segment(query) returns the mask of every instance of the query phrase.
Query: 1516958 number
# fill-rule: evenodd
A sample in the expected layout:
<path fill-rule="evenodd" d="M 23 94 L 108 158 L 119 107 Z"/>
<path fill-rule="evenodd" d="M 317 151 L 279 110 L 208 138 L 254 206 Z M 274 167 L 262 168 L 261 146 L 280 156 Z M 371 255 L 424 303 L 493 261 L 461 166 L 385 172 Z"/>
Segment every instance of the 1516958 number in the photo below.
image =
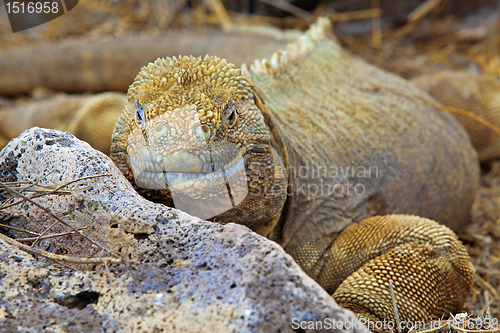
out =
<path fill-rule="evenodd" d="M 14 14 L 21 13 L 59 13 L 58 2 L 30 2 L 25 6 L 25 2 L 7 2 L 5 3 L 8 13 L 16 13 Z"/>

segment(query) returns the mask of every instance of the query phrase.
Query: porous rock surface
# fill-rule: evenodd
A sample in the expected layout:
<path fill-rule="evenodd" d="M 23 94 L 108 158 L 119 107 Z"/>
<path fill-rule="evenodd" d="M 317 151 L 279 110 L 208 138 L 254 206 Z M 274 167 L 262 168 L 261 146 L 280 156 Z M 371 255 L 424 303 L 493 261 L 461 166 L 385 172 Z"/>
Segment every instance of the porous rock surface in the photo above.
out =
<path fill-rule="evenodd" d="M 72 194 L 43 196 L 35 200 L 76 227 L 87 227 L 81 232 L 109 250 L 130 260 L 129 265 L 71 265 L 78 270 L 68 269 L 42 258 L 36 258 L 0 240 L 0 332 L 7 332 L 302 332 L 309 331 L 306 326 L 298 327 L 292 322 L 309 321 L 358 323 L 353 314 L 338 307 L 332 298 L 301 270 L 291 257 L 276 244 L 252 232 L 246 227 L 230 223 L 225 225 L 203 221 L 171 208 L 147 201 L 137 194 L 108 157 L 69 134 L 34 127 L 10 142 L 0 153 L 0 182 L 25 181 L 57 186 L 81 177 L 106 174 L 110 175 L 82 180 L 69 185 Z M 29 202 L 0 210 L 0 222 L 40 233 L 56 220 Z M 35 248 L 76 257 L 107 257 L 111 255 L 77 235 L 42 240 Z M 16 231 L 0 229 L 12 238 L 29 237 Z M 59 222 L 48 233 L 69 231 Z M 346 331 L 368 332 L 366 328 L 358 324 Z M 333 331 L 324 327 L 314 332 Z M 0 191 L 0 202 L 7 195 Z"/>

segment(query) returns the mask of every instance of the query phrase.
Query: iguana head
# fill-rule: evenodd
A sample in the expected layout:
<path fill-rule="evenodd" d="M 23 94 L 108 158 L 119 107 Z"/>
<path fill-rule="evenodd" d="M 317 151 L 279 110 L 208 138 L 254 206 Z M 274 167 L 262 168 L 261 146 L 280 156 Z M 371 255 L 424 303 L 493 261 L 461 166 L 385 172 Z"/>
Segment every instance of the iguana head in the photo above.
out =
<path fill-rule="evenodd" d="M 245 224 L 262 233 L 269 228 L 267 224 L 278 217 L 286 196 L 286 174 L 280 154 L 273 145 L 273 135 L 265 121 L 264 115 L 267 111 L 261 98 L 252 86 L 232 64 L 218 58 L 206 56 L 205 58 L 184 57 L 159 59 L 142 68 L 128 92 L 128 101 L 113 133 L 111 156 L 125 175 L 133 182 L 141 194 L 166 203 L 173 203 L 178 208 L 199 217 L 225 222 L 233 221 Z"/>

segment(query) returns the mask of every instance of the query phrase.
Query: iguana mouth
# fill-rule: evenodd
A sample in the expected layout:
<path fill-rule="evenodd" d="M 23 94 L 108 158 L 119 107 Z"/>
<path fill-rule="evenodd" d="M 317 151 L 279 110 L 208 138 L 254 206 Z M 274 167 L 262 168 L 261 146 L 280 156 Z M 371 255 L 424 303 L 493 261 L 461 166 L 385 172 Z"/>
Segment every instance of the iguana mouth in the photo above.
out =
<path fill-rule="evenodd" d="M 203 151 L 199 151 L 187 152 L 189 151 L 176 152 L 163 157 L 163 154 L 154 151 L 145 146 L 136 150 L 134 155 L 130 156 L 131 166 L 137 170 L 143 170 L 149 172 L 183 173 L 192 174 L 203 174 L 212 173 L 218 170 L 231 168 L 242 156 L 241 151 L 236 147 L 232 148 L 230 144 L 219 144 L 217 149 L 208 149 Z M 214 154 L 212 150 L 223 151 L 223 153 Z"/>
<path fill-rule="evenodd" d="M 188 157 L 186 169 L 197 165 L 192 163 L 196 156 L 191 156 L 186 153 L 175 155 L 173 159 L 159 159 L 162 163 L 149 164 L 149 169 L 141 169 L 142 161 L 130 162 L 131 167 L 136 185 L 144 189 L 163 190 L 168 190 L 176 208 L 198 217 L 206 219 L 220 214 L 233 208 L 245 199 L 248 193 L 248 187 L 246 178 L 245 163 L 244 159 L 240 153 L 227 164 L 212 171 L 213 164 L 209 164 L 211 172 L 203 172 L 206 168 L 201 168 L 200 172 L 174 172 L 170 170 L 163 170 L 162 167 L 168 166 L 178 170 L 182 167 L 182 161 L 176 158 L 180 156 Z"/>
<path fill-rule="evenodd" d="M 146 161 L 136 155 L 130 159 L 130 164 L 137 186 L 147 189 L 163 189 L 174 188 L 180 191 L 186 191 L 185 195 L 189 195 L 190 189 L 197 190 L 207 190 L 210 188 L 214 189 L 224 185 L 236 177 L 240 178 L 244 175 L 246 185 L 245 163 L 241 153 L 237 154 L 227 163 L 224 163 L 223 159 L 219 157 L 215 162 L 209 161 L 202 164 L 200 157 L 186 152 L 182 152 L 163 158 L 156 159 L 150 153 Z"/>

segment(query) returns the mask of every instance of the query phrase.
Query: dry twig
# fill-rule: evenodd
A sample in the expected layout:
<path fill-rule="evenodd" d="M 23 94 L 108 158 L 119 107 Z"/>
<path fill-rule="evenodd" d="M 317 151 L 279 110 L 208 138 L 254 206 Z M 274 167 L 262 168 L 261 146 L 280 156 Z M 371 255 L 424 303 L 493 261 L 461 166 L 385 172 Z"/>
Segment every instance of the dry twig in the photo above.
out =
<path fill-rule="evenodd" d="M 45 235 L 46 236 L 39 235 L 36 237 L 21 238 L 17 238 L 16 241 L 21 242 L 37 241 L 41 239 L 47 239 L 51 238 L 60 237 L 71 235 L 75 235 L 77 233 L 73 232 L 67 232 L 63 233 L 59 233 L 57 234 Z M 78 230 L 83 230 L 89 227 L 91 225 L 90 224 L 82 228 L 78 228 Z M 35 244 L 34 242 L 31 246 L 33 247 Z"/>
<path fill-rule="evenodd" d="M 391 278 L 389 281 L 389 287 L 392 300 L 397 327 L 398 333 L 401 333 L 401 324 L 397 306 L 396 301 L 395 294 L 393 286 L 393 281 Z"/>
<path fill-rule="evenodd" d="M 99 174 L 101 175 L 96 175 L 81 177 L 68 182 L 59 186 L 55 188 L 38 184 L 38 183 L 31 184 L 26 188 L 21 189 L 19 192 L 20 193 L 27 191 L 27 189 L 37 185 L 38 186 L 42 187 L 42 189 L 37 189 L 37 192 L 41 192 L 33 196 L 28 199 L 33 199 L 44 196 L 56 194 L 57 195 L 62 194 L 66 195 L 67 194 L 71 194 L 71 192 L 61 192 L 62 189 L 76 182 L 89 179 L 101 177 L 112 176 L 111 174 Z M 7 205 L 4 204 L 0 206 L 0 210 L 8 208 L 19 204 L 25 201 L 26 199 L 12 203 L 12 204 Z M 20 182 L 8 183 L 4 183 L 4 185 L 9 187 L 12 190 L 17 191 L 13 188 L 9 184 L 17 184 Z M 84 189 L 87 190 L 92 188 L 90 187 Z M 15 199 L 15 195 L 11 197 Z"/>
<path fill-rule="evenodd" d="M 125 263 L 125 260 L 121 258 L 118 259 L 114 258 L 82 258 L 72 257 L 61 255 L 56 254 L 42 250 L 33 249 L 32 247 L 22 244 L 0 233 L 0 239 L 13 246 L 17 247 L 18 249 L 44 257 L 50 260 L 73 263 L 78 264 L 121 264 Z"/>
<path fill-rule="evenodd" d="M 63 224 L 98 247 L 102 249 L 116 257 L 118 256 L 113 253 L 88 237 L 84 235 L 78 230 L 74 227 L 59 217 L 54 214 L 51 210 L 43 206 L 17 191 L 12 189 L 4 183 L 0 181 L 0 186 L 6 190 L 12 195 L 18 196 L 38 207 L 43 210 L 48 214 L 55 218 L 59 222 Z"/>
<path fill-rule="evenodd" d="M 282 0 L 258 0 L 264 3 L 268 4 L 284 11 L 292 14 L 304 20 L 309 21 L 313 19 L 314 15 L 286 1 Z"/>

